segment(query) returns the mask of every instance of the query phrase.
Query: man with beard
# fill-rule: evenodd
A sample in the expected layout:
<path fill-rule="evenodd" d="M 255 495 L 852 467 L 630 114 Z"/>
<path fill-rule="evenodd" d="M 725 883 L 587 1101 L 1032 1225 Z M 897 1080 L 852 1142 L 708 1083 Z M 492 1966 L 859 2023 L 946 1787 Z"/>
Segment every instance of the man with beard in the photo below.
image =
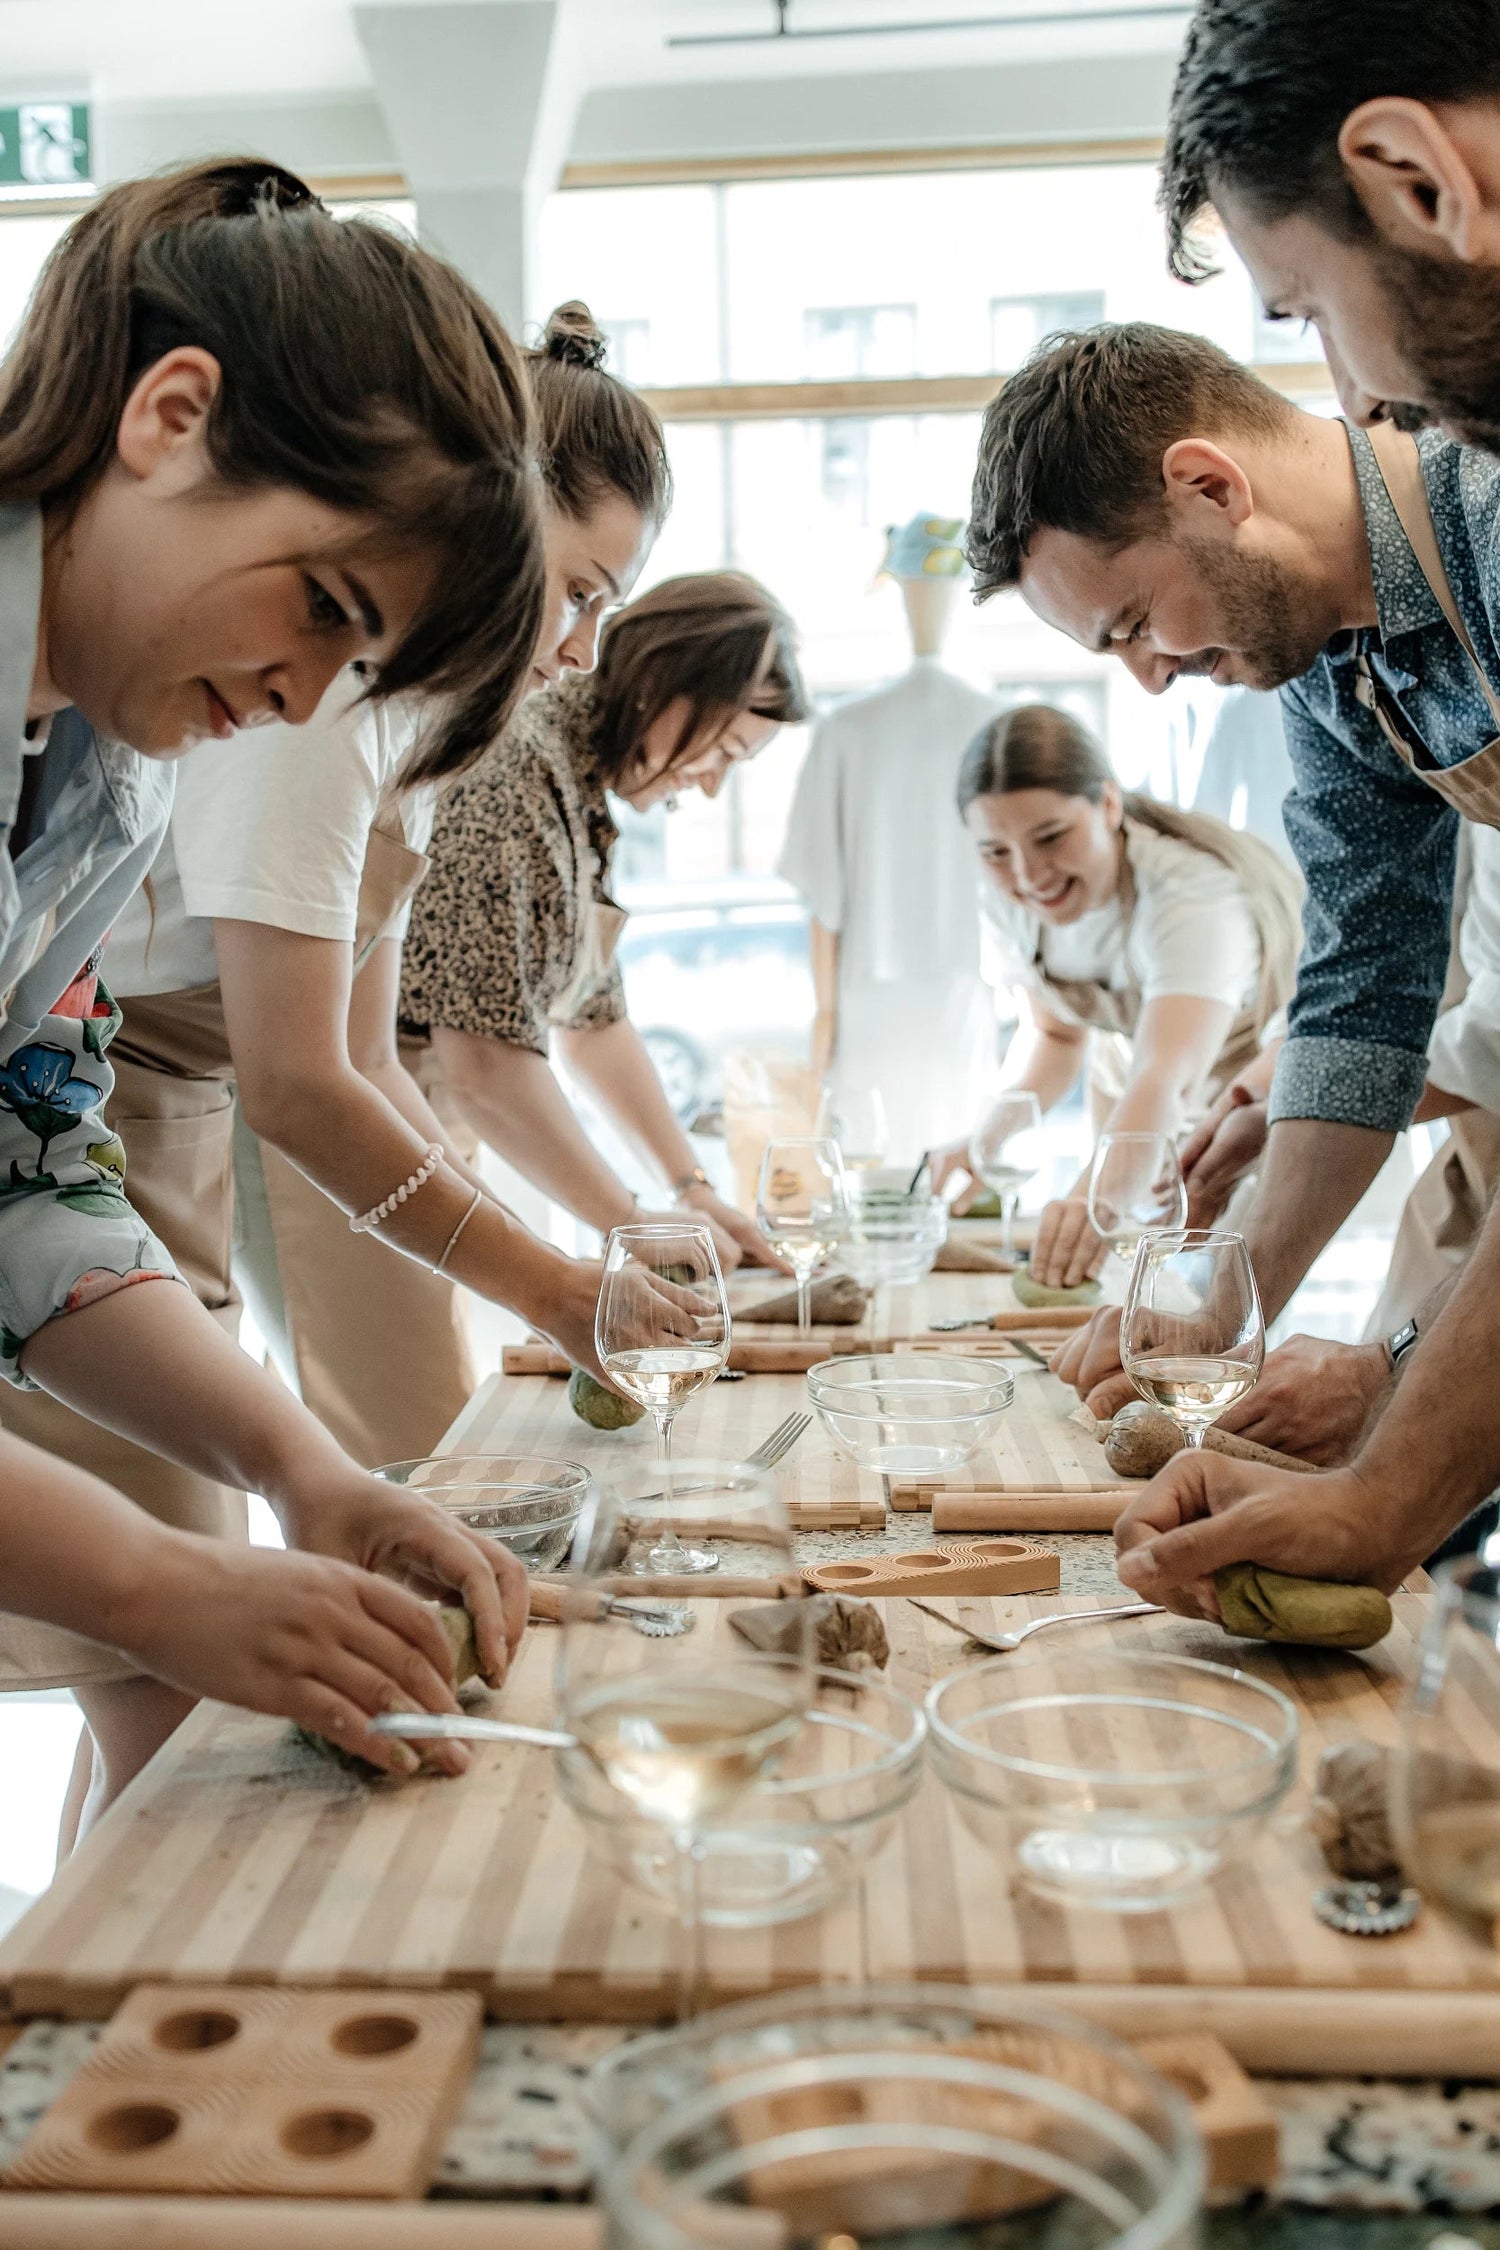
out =
<path fill-rule="evenodd" d="M 1500 0 L 1438 0 L 1423 8 L 1404 0 L 1199 0 L 1174 85 L 1161 192 L 1173 271 L 1191 282 L 1214 270 L 1194 229 L 1212 203 L 1272 315 L 1317 325 L 1347 414 L 1364 423 L 1386 414 L 1408 429 L 1436 420 L 1459 441 L 1500 450 Z"/>
<path fill-rule="evenodd" d="M 1262 688 L 1278 686 L 1297 786 L 1286 807 L 1287 833 L 1307 877 L 1306 942 L 1271 1100 L 1271 1127 L 1258 1190 L 1244 1227 L 1268 1316 L 1274 1316 L 1374 1177 L 1417 1102 L 1448 959 L 1455 850 L 1466 769 L 1494 782 L 1493 811 L 1464 805 L 1474 817 L 1500 819 L 1500 619 L 1500 464 L 1429 433 L 1417 446 L 1388 427 L 1368 435 L 1296 409 L 1203 339 L 1134 324 L 1066 336 L 1041 346 L 986 413 L 968 544 L 980 596 L 1014 586 L 1037 614 L 1086 646 L 1117 655 L 1151 693 L 1186 673 Z M 1490 1370 L 1488 1309 L 1453 1333 L 1440 1362 L 1435 1348 L 1405 1391 L 1424 1405 L 1418 1443 L 1389 1444 L 1410 1417 L 1386 1415 L 1354 1465 L 1295 1496 L 1272 1495 L 1282 1514 L 1268 1532 L 1260 1499 L 1234 1525 L 1196 1520 L 1241 1497 L 1238 1464 L 1177 1464 L 1131 1510 L 1123 1572 L 1145 1591 L 1214 1610 L 1205 1572 L 1238 1555 L 1307 1573 L 1396 1583 L 1485 1495 L 1500 1474 L 1500 1400 Z M 1357 1429 L 1411 1335 L 1337 1359 L 1346 1415 Z M 1452 1412 L 1457 1369 L 1476 1385 L 1473 1411 Z M 1105 1323 L 1083 1350 L 1118 1367 Z M 1432 1466 L 1409 1505 L 1414 1458 Z"/>

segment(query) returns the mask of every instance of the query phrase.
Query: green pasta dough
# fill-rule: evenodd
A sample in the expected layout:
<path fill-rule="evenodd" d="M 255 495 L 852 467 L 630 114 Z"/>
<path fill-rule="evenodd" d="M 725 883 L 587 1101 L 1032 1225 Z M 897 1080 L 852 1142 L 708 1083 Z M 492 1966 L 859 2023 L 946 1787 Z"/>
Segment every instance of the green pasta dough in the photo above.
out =
<path fill-rule="evenodd" d="M 1018 1302 L 1026 1308 L 1084 1306 L 1098 1303 L 1101 1285 L 1094 1279 L 1070 1287 L 1049 1287 L 1035 1281 L 1026 1268 L 1019 1268 L 1012 1277 L 1012 1286 Z"/>
<path fill-rule="evenodd" d="M 569 1381 L 568 1400 L 574 1414 L 594 1429 L 612 1431 L 632 1426 L 644 1418 L 645 1408 L 602 1384 L 582 1370 L 574 1369 Z"/>
<path fill-rule="evenodd" d="M 1221 1568 L 1213 1576 L 1224 1628 L 1235 1635 L 1272 1642 L 1357 1650 L 1374 1645 L 1392 1629 L 1393 1615 L 1388 1598 L 1374 1587 L 1310 1579 L 1285 1574 L 1244 1561 Z"/>
<path fill-rule="evenodd" d="M 438 1620 L 448 1641 L 453 1656 L 455 1685 L 460 1687 L 479 1674 L 480 1668 L 472 1618 L 466 1608 L 444 1604 L 437 1609 Z M 295 1738 L 326 1761 L 359 1778 L 367 1780 L 383 1780 L 389 1778 L 378 1767 L 327 1738 L 298 1725 L 293 1731 Z"/>

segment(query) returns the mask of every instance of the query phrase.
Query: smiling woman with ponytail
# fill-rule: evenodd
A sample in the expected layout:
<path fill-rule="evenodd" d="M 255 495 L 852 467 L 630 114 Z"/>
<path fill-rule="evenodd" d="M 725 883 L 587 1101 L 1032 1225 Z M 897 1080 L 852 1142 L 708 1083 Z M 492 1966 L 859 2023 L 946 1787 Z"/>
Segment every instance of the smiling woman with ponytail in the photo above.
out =
<path fill-rule="evenodd" d="M 451 1658 L 431 1613 L 392 1579 L 460 1594 L 473 1613 L 485 1669 L 498 1678 L 525 1612 L 524 1581 L 500 1549 L 458 1532 L 355 1466 L 297 1403 L 238 1350 L 179 1279 L 171 1258 L 128 1200 L 106 1051 L 120 1018 L 97 968 L 105 934 L 150 867 L 168 821 L 172 758 L 261 721 L 307 722 L 341 673 L 374 715 L 388 706 L 417 728 L 408 779 L 459 773 L 496 737 L 528 679 L 543 609 L 542 482 L 533 459 L 531 398 L 519 355 L 489 309 L 456 272 L 397 233 L 365 221 L 337 222 L 296 177 L 259 159 L 225 159 L 108 189 L 73 225 L 49 261 L 0 378 L 0 1296 L 0 1372 L 18 1406 L 38 1386 L 189 1472 L 267 1495 L 297 1556 L 186 1536 L 173 1519 L 173 1470 L 162 1460 L 155 1514 L 6 1433 L 0 1453 L 0 1686 L 71 1677 L 85 1636 L 88 1677 L 115 1683 L 115 1700 L 95 1725 L 94 1804 L 107 1799 L 199 1692 L 293 1716 L 386 1767 L 404 1762 L 364 1721 L 395 1698 L 451 1708 Z M 200 1116 L 155 1121 L 185 1197 L 208 1191 Z M 445 1194 L 428 1166 L 430 1221 L 448 1229 Z"/>

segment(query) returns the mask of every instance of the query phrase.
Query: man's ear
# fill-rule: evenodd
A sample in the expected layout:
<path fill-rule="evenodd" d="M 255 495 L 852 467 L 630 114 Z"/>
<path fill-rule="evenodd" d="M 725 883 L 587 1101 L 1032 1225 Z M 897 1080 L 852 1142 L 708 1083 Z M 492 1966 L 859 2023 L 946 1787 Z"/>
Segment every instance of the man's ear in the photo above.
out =
<path fill-rule="evenodd" d="M 1254 511 L 1254 497 L 1249 477 L 1234 457 L 1209 439 L 1190 438 L 1177 441 L 1163 453 L 1162 473 L 1167 503 L 1180 522 L 1203 521 L 1205 510 L 1218 510 L 1225 524 L 1238 529 Z"/>
<path fill-rule="evenodd" d="M 219 362 L 199 347 L 183 346 L 163 355 L 143 372 L 128 395 L 117 428 L 116 454 L 128 472 L 143 479 L 180 466 L 200 475 L 204 461 L 206 423 L 222 382 Z"/>
<path fill-rule="evenodd" d="M 1500 212 L 1484 184 L 1488 171 L 1478 137 L 1464 130 L 1466 105 L 1450 105 L 1442 116 L 1421 102 L 1391 95 L 1364 102 L 1345 119 L 1337 145 L 1348 176 L 1370 221 L 1388 241 L 1404 249 L 1476 263 L 1500 256 Z"/>

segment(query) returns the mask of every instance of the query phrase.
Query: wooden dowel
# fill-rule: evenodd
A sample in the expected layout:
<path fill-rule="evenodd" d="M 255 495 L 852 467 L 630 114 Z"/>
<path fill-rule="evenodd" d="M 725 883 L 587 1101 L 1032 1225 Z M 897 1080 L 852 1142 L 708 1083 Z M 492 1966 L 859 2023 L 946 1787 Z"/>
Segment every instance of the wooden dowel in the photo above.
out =
<path fill-rule="evenodd" d="M 1020 1531 L 1082 1532 L 1111 1530 L 1133 1492 L 1113 1489 L 1097 1493 L 1019 1494 L 1000 1491 L 955 1491 L 930 1494 L 933 1534 Z"/>
<path fill-rule="evenodd" d="M 718 1571 L 681 1576 L 620 1574 L 598 1582 L 588 1591 L 558 1579 L 532 1574 L 529 1583 L 531 1617 L 560 1622 L 566 1612 L 577 1614 L 576 1604 L 587 1604 L 590 1592 L 605 1592 L 625 1598 L 686 1600 L 707 1598 L 769 1601 L 798 1596 L 804 1589 L 799 1576 L 734 1576 Z"/>
<path fill-rule="evenodd" d="M 127 2196 L 0 2193 L 0 2241 L 6 2250 L 604 2250 L 605 2228 L 602 2214 L 592 2209 L 531 2205 L 393 2202 L 131 2195 Z"/>

